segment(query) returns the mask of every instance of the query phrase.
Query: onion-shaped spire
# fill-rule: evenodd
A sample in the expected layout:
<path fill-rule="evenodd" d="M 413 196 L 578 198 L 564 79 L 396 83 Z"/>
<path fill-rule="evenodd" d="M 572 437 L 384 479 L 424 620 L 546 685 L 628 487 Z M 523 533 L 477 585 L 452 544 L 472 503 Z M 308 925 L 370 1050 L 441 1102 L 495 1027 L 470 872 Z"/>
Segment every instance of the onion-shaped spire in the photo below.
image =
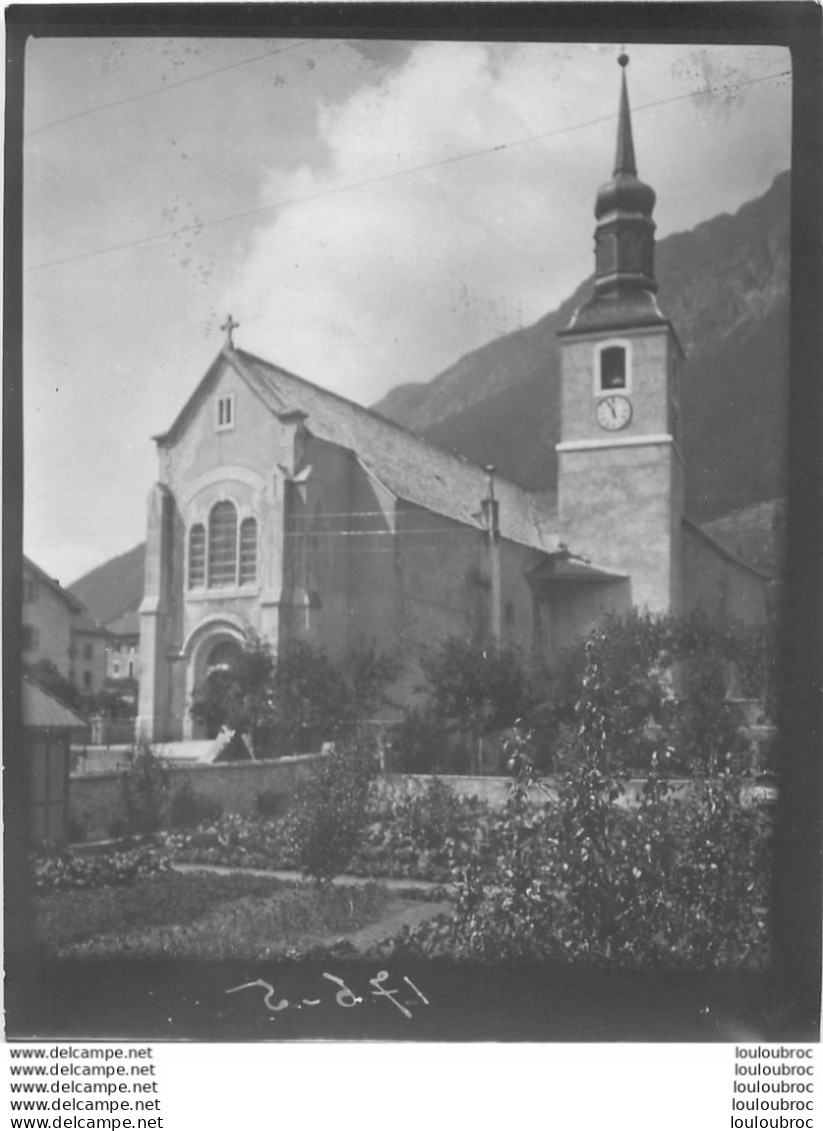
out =
<path fill-rule="evenodd" d="M 650 217 L 657 199 L 653 189 L 638 178 L 636 165 L 626 78 L 626 67 L 630 58 L 623 52 L 617 60 L 622 70 L 620 103 L 615 163 L 612 180 L 602 186 L 597 195 L 595 210 L 597 220 L 615 211 L 635 213 Z"/>

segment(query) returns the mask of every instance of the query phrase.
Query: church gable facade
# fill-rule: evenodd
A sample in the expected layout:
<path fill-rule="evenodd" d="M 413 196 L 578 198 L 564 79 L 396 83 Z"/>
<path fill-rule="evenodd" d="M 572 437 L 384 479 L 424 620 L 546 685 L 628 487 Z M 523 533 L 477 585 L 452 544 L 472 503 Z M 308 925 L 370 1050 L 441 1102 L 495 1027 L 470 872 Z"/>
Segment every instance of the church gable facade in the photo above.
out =
<path fill-rule="evenodd" d="M 555 653 L 578 639 L 607 612 L 625 612 L 633 605 L 660 613 L 705 606 L 754 619 L 764 614 L 766 581 L 683 520 L 684 470 L 679 441 L 679 385 L 682 356 L 675 332 L 655 300 L 653 192 L 637 178 L 624 69 L 614 176 L 596 197 L 596 290 L 562 334 L 562 418 L 557 497 L 532 492 L 346 400 L 235 347 L 229 318 L 225 345 L 170 429 L 156 439 L 160 471 L 149 500 L 144 600 L 141 607 L 141 674 L 139 733 L 151 742 L 198 737 L 188 709 L 192 691 L 213 665 L 229 663 L 250 630 L 267 639 L 278 652 L 297 639 L 313 640 L 342 657 L 362 642 L 397 658 L 405 668 L 396 699 L 414 690 L 414 656 L 421 646 L 452 634 L 485 633 L 543 654 Z"/>

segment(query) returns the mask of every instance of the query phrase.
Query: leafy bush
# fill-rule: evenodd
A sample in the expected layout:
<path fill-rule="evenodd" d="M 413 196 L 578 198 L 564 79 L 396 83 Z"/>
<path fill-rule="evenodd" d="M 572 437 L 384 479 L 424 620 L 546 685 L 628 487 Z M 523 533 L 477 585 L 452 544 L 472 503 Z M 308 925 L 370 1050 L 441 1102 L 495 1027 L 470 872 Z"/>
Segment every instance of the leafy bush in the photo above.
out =
<path fill-rule="evenodd" d="M 289 843 L 285 822 L 255 815 L 243 816 L 234 814 L 224 816 L 215 822 L 201 824 L 193 828 L 170 831 L 163 839 L 164 848 L 176 862 L 207 864 L 234 868 L 289 869 L 299 867 Z"/>
<path fill-rule="evenodd" d="M 137 848 L 98 854 L 79 854 L 70 850 L 47 855 L 38 855 L 31 858 L 36 891 L 42 895 L 50 892 L 132 884 L 137 879 L 168 870 L 170 862 L 166 853 L 155 848 L 142 846 Z"/>
<path fill-rule="evenodd" d="M 655 688 L 631 671 L 631 651 L 649 639 L 642 634 L 614 650 L 599 629 L 588 640 L 582 690 L 575 709 L 577 758 L 557 779 L 558 805 L 535 812 L 527 798 L 534 776 L 531 735 L 518 730 L 510 744 L 512 781 L 502 829 L 495 829 L 494 864 L 483 863 L 483 855 L 472 859 L 459 871 L 457 911 L 450 925 L 442 921 L 405 934 L 398 941 L 398 954 L 439 954 L 493 960 L 536 958 L 633 966 L 670 965 L 699 968 L 763 965 L 768 953 L 766 918 L 770 870 L 770 818 L 761 810 L 743 805 L 742 788 L 746 779 L 738 758 L 705 757 L 712 775 L 695 778 L 687 801 L 671 801 L 668 784 L 659 771 L 659 737 L 643 736 L 650 746 L 650 770 L 636 809 L 620 804 L 625 792 L 625 751 L 646 713 L 664 705 Z M 616 694 L 608 660 L 617 653 L 624 659 Z"/>
<path fill-rule="evenodd" d="M 222 804 L 215 799 L 197 792 L 190 782 L 185 782 L 175 793 L 171 800 L 169 816 L 170 823 L 173 828 L 190 826 L 219 820 L 223 810 Z"/>
<path fill-rule="evenodd" d="M 570 769 L 579 756 L 578 711 L 585 673 L 589 709 L 599 711 L 607 748 L 603 752 L 612 771 L 647 774 L 654 760 L 671 775 L 713 772 L 740 749 L 732 706 L 728 698 L 737 681 L 751 691 L 769 695 L 767 675 L 774 667 L 774 632 L 771 626 L 750 628 L 734 622 L 712 621 L 699 612 L 685 617 L 632 613 L 625 618 L 609 617 L 578 647 L 569 650 L 540 676 L 544 701 L 527 718 L 535 739 L 534 762 L 542 771 Z"/>
<path fill-rule="evenodd" d="M 287 820 L 287 840 L 301 869 L 319 883 L 326 883 L 345 868 L 353 856 L 367 824 L 370 788 L 376 769 L 374 753 L 361 741 L 332 749 L 326 758 L 312 766 L 308 776 L 298 784 Z"/>
<path fill-rule="evenodd" d="M 167 817 L 169 794 L 169 771 L 166 762 L 144 743 L 137 750 L 128 769 L 121 775 L 120 794 L 122 817 L 112 822 L 111 831 L 113 836 L 153 833 L 162 828 Z"/>
<path fill-rule="evenodd" d="M 422 794 L 413 794 L 383 802 L 369 814 L 369 821 L 357 850 L 348 866 L 354 874 L 426 880 L 441 883 L 452 881 L 455 870 L 474 858 L 490 864 L 496 849 L 494 828 L 501 818 L 476 798 L 461 797 L 439 779 L 434 777 Z"/>

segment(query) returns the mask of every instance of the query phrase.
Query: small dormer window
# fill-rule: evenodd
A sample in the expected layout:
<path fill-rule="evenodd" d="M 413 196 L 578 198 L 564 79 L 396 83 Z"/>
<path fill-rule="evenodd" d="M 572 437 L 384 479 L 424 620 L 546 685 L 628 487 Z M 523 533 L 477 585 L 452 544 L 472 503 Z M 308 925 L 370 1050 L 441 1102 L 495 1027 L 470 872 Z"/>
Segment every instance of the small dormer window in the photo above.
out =
<path fill-rule="evenodd" d="M 233 429 L 235 420 L 234 411 L 234 398 L 233 394 L 229 394 L 218 397 L 216 403 L 216 431 L 226 430 Z"/>
<path fill-rule="evenodd" d="M 599 386 L 601 391 L 620 390 L 627 388 L 627 382 L 626 347 L 616 345 L 606 347 L 601 350 L 599 356 L 600 367 L 599 372 Z"/>

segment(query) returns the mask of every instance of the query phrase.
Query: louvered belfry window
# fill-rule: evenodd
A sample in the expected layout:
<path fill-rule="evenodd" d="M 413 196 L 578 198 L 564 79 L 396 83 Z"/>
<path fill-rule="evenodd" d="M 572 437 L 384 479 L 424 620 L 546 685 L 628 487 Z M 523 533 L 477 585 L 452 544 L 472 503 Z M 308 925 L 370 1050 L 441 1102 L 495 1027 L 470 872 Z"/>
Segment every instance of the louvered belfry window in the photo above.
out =
<path fill-rule="evenodd" d="M 200 588 L 205 585 L 206 575 L 206 538 L 205 527 L 198 523 L 191 528 L 189 539 L 189 557 L 188 584 L 189 588 Z"/>
<path fill-rule="evenodd" d="M 208 561 L 208 587 L 229 587 L 237 584 L 237 511 L 230 501 L 222 501 L 215 504 L 210 513 L 209 520 Z"/>
<path fill-rule="evenodd" d="M 239 559 L 239 585 L 253 584 L 256 580 L 257 536 L 257 521 L 253 518 L 244 518 L 240 526 Z"/>

